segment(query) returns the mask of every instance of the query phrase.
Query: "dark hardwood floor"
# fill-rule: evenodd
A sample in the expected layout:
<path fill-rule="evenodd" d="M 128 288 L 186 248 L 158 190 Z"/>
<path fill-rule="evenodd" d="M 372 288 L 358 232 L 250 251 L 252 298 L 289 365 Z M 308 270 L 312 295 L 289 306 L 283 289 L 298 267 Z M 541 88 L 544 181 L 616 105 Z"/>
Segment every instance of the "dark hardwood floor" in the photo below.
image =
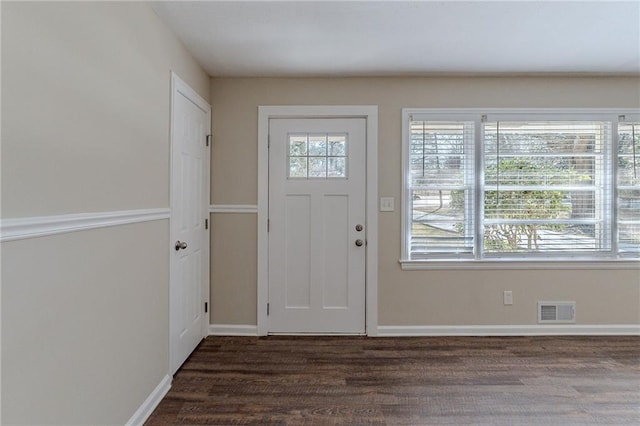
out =
<path fill-rule="evenodd" d="M 203 341 L 175 377 L 170 391 L 148 420 L 147 425 L 209 424 L 224 425 L 264 424 L 281 425 L 429 425 L 433 424 L 532 425 L 640 425 L 640 337 L 455 337 L 439 338 L 293 337 L 270 336 L 265 338 L 210 337 Z"/>

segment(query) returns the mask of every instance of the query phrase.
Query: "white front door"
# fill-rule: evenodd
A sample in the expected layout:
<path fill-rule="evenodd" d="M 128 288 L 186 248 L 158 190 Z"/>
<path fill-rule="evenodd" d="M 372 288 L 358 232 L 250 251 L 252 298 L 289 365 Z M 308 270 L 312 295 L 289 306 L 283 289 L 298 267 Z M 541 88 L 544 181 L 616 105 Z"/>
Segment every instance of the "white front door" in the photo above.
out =
<path fill-rule="evenodd" d="M 269 303 L 268 332 L 276 333 L 365 333 L 366 183 L 366 120 L 362 118 L 335 118 L 299 119 L 269 119 Z"/>
<path fill-rule="evenodd" d="M 170 263 L 171 267 L 170 288 L 170 367 L 173 375 L 199 343 L 206 336 L 207 318 L 205 311 L 205 302 L 208 297 L 208 230 L 204 227 L 208 209 L 209 150 L 206 141 L 210 126 L 210 107 L 191 89 L 174 75 L 173 84 L 171 127 L 172 158 L 171 169 L 171 180 Z"/>

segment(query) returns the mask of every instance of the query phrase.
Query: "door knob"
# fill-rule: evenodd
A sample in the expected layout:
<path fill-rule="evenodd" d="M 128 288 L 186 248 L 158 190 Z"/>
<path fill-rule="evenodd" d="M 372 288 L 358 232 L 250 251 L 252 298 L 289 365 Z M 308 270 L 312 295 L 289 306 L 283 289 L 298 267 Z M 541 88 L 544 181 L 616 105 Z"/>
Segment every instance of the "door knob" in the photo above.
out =
<path fill-rule="evenodd" d="M 175 250 L 178 251 L 181 249 L 185 249 L 187 248 L 187 244 L 186 242 L 182 242 L 178 240 L 175 244 Z"/>
<path fill-rule="evenodd" d="M 363 245 L 364 242 L 362 241 L 364 240 L 358 239 L 355 241 L 355 245 L 359 247 Z"/>

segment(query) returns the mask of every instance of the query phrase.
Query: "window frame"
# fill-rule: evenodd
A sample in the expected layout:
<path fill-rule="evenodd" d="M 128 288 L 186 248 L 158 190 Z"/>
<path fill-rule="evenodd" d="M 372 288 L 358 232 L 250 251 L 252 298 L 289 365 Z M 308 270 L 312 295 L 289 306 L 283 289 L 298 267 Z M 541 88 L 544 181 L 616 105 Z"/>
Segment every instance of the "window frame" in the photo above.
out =
<path fill-rule="evenodd" d="M 640 122 L 640 109 L 622 108 L 436 108 L 402 108 L 402 181 L 401 204 L 401 254 L 400 263 L 403 269 L 484 269 L 488 268 L 527 269 L 549 268 L 563 269 L 584 268 L 599 269 L 640 268 L 640 258 L 633 254 L 622 254 L 618 252 L 617 207 L 618 191 L 617 184 L 618 122 Z M 597 121 L 610 123 L 610 146 L 603 148 L 603 159 L 608 175 L 604 171 L 606 192 L 611 196 L 604 208 L 604 218 L 609 224 L 610 240 L 610 251 L 585 253 L 568 252 L 566 256 L 555 254 L 538 253 L 528 257 L 526 253 L 510 254 L 493 254 L 487 255 L 481 252 L 478 238 L 482 238 L 482 227 L 484 183 L 484 163 L 483 126 L 485 122 L 506 121 Z M 475 178 L 473 188 L 474 198 L 472 215 L 474 219 L 473 230 L 474 238 L 473 255 L 434 254 L 428 259 L 411 259 L 409 249 L 412 226 L 411 195 L 410 122 L 414 120 L 441 121 L 470 121 L 474 122 L 473 160 L 474 168 L 471 172 Z"/>

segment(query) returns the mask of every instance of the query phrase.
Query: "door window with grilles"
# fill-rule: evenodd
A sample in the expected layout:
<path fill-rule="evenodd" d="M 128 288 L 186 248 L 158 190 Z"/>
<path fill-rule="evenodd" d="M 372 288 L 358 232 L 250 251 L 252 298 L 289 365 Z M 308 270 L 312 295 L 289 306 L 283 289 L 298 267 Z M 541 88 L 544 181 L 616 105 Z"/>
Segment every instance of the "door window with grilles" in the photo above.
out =
<path fill-rule="evenodd" d="M 288 139 L 288 178 L 293 179 L 322 179 L 347 178 L 347 134 L 289 134 Z"/>

